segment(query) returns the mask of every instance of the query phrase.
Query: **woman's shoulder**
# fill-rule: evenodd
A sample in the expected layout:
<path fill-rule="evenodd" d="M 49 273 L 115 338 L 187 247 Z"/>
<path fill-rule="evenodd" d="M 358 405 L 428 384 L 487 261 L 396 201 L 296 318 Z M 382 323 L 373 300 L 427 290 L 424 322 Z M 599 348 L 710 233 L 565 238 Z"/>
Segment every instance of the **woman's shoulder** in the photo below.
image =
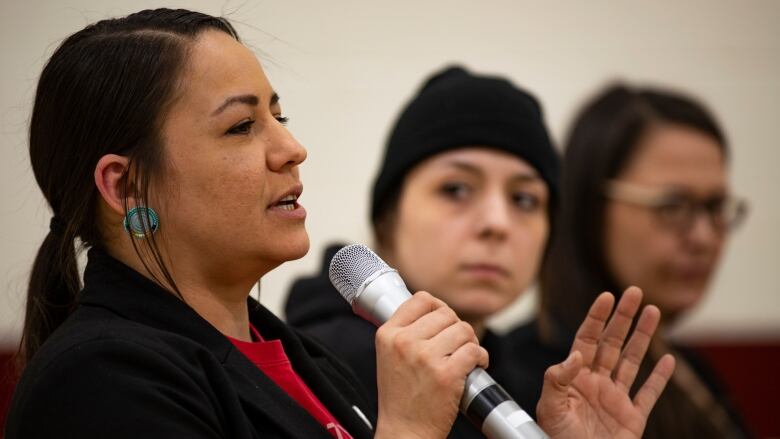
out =
<path fill-rule="evenodd" d="M 81 403 L 78 396 L 89 394 L 97 401 L 103 398 L 112 403 L 112 396 L 121 393 L 118 389 L 140 383 L 167 382 L 182 389 L 203 387 L 208 381 L 209 370 L 218 370 L 221 362 L 199 343 L 182 335 L 131 320 L 98 307 L 80 307 L 54 332 L 26 366 L 21 376 L 14 394 L 14 400 L 51 401 L 50 397 L 40 398 L 41 395 L 59 394 L 66 400 Z"/>
<path fill-rule="evenodd" d="M 98 308 L 90 307 L 81 307 L 60 326 L 42 346 L 29 365 L 41 372 L 54 364 L 60 367 L 71 362 L 87 361 L 92 362 L 114 350 L 118 350 L 139 357 L 149 357 L 160 356 L 173 360 L 176 352 L 198 349 L 198 345 L 188 338 L 176 333 L 164 330 L 135 321 Z"/>
<path fill-rule="evenodd" d="M 42 346 L 24 370 L 15 390 L 8 419 L 8 430 L 16 433 L 7 437 L 27 437 L 28 433 L 43 434 L 56 428 L 87 433 L 90 428 L 111 429 L 111 423 L 127 423 L 132 419 L 140 420 L 145 416 L 157 416 L 155 412 L 175 412 L 185 417 L 202 416 L 201 422 L 217 426 L 207 398 L 194 398 L 207 392 L 206 368 L 203 363 L 209 361 L 208 355 L 197 355 L 197 346 L 183 337 L 143 325 L 97 309 L 79 309 Z M 29 419 L 46 419 L 47 425 L 30 424 Z M 91 426 L 84 424 L 86 412 L 95 421 Z M 162 424 L 161 431 L 179 426 Z M 132 425 L 126 425 L 127 431 L 132 431 Z"/>

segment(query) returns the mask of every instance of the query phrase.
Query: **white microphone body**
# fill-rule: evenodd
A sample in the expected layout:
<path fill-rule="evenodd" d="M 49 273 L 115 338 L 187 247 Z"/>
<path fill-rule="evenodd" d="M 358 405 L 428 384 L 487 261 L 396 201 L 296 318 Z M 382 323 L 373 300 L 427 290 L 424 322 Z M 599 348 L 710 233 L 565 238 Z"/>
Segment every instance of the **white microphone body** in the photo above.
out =
<path fill-rule="evenodd" d="M 397 271 L 389 267 L 367 247 L 360 245 L 353 245 L 340 250 L 333 258 L 330 269 L 330 279 L 334 285 L 351 305 L 355 313 L 378 326 L 387 321 L 404 301 L 411 299 L 411 294 Z M 468 374 L 459 410 L 490 439 L 539 439 L 548 437 L 526 412 L 496 383 L 484 369 L 478 367 Z M 367 257 L 366 266 L 346 274 L 349 279 L 346 283 L 343 274 L 333 272 L 346 264 L 361 264 L 360 257 Z"/>
<path fill-rule="evenodd" d="M 412 297 L 405 284 L 397 271 L 388 267 L 382 270 L 376 271 L 373 275 L 368 277 L 358 290 L 352 305 L 352 309 L 356 314 L 373 323 L 377 326 L 381 326 L 385 322 L 393 315 L 400 305 Z"/>

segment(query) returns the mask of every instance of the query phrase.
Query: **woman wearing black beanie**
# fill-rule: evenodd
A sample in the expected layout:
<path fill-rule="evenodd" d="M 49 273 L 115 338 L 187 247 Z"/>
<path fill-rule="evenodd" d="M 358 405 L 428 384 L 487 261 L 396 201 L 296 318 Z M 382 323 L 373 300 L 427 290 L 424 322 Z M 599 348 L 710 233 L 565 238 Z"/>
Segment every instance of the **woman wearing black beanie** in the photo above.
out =
<path fill-rule="evenodd" d="M 534 416 L 537 396 L 523 391 L 540 385 L 542 377 L 525 373 L 524 353 L 510 351 L 508 341 L 486 328 L 485 320 L 508 306 L 534 282 L 545 253 L 552 226 L 550 215 L 557 201 L 559 161 L 545 126 L 540 105 L 532 95 L 502 77 L 475 75 L 456 65 L 433 74 L 403 110 L 391 132 L 372 192 L 371 216 L 378 254 L 400 272 L 411 291 L 426 290 L 447 303 L 461 319 L 471 323 L 491 357 L 488 372 L 510 393 L 527 412 Z M 338 245 L 327 250 L 320 275 L 296 281 L 286 304 L 287 322 L 315 337 L 347 361 L 376 401 L 376 355 L 374 345 L 375 327 L 356 316 L 334 290 L 327 278 L 327 267 Z M 483 435 L 460 415 L 451 431 L 451 438 L 477 438 Z"/>

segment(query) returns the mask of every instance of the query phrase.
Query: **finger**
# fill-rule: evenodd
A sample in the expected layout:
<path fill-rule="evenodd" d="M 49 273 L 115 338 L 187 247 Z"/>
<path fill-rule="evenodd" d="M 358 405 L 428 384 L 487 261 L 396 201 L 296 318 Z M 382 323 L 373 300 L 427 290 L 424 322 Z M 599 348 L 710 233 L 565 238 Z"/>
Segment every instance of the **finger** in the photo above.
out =
<path fill-rule="evenodd" d="M 598 345 L 598 342 L 605 324 L 611 312 L 614 302 L 614 296 L 606 291 L 598 296 L 591 306 L 586 317 L 577 332 L 570 352 L 579 351 L 582 356 L 584 367 L 590 367 L 595 357 Z"/>
<path fill-rule="evenodd" d="M 614 374 L 616 385 L 627 393 L 633 384 L 642 361 L 646 353 L 653 335 L 657 329 L 660 318 L 660 312 L 657 307 L 650 305 L 645 307 L 639 318 L 637 325 L 623 352 Z"/>
<path fill-rule="evenodd" d="M 468 323 L 463 321 L 459 321 L 452 324 L 446 328 L 429 340 L 427 347 L 429 354 L 439 357 L 445 357 L 452 354 L 465 344 L 472 343 L 479 345 L 479 341 L 474 332 L 473 327 Z"/>
<path fill-rule="evenodd" d="M 447 369 L 458 376 L 466 377 L 474 368 L 478 367 L 487 368 L 489 364 L 489 355 L 487 350 L 475 343 L 466 343 L 453 352 L 447 359 Z"/>
<path fill-rule="evenodd" d="M 432 338 L 446 329 L 460 321 L 456 314 L 451 308 L 445 306 L 436 309 L 428 313 L 423 315 L 415 321 L 405 327 L 414 332 L 416 337 L 423 340 L 427 340 Z M 473 329 L 470 331 L 473 333 Z M 471 327 L 467 324 L 470 329 Z"/>
<path fill-rule="evenodd" d="M 675 367 L 675 358 L 670 354 L 665 354 L 658 362 L 651 374 L 639 390 L 634 398 L 634 404 L 646 420 L 666 385 L 671 377 Z"/>
<path fill-rule="evenodd" d="M 640 306 L 642 297 L 642 293 L 640 289 L 636 287 L 629 287 L 622 295 L 612 316 L 599 340 L 598 347 L 592 367 L 593 371 L 605 376 L 610 376 L 620 357 L 624 342 L 632 324 L 634 318 Z"/>
<path fill-rule="evenodd" d="M 411 298 L 400 305 L 396 311 L 385 324 L 391 327 L 404 327 L 416 321 L 422 316 L 447 305 L 442 301 L 434 297 L 429 292 L 421 291 L 412 296 Z"/>
<path fill-rule="evenodd" d="M 578 351 L 572 351 L 564 362 L 552 366 L 547 369 L 544 375 L 543 387 L 537 408 L 537 416 L 542 417 L 553 416 L 561 410 L 566 403 L 568 396 L 568 390 L 569 386 L 583 367 L 583 359 L 582 354 Z"/>

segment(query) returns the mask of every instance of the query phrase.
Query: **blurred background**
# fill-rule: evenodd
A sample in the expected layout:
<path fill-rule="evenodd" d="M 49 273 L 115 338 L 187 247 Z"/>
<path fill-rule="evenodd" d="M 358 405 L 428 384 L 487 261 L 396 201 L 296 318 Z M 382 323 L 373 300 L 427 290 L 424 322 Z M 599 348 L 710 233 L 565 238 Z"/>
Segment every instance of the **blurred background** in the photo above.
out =
<path fill-rule="evenodd" d="M 280 316 L 284 296 L 295 277 L 317 271 L 323 246 L 332 241 L 369 243 L 368 199 L 371 180 L 378 166 L 385 136 L 397 112 L 430 72 L 454 61 L 482 73 L 498 72 L 536 94 L 544 106 L 548 125 L 557 143 L 561 143 L 573 113 L 587 97 L 611 80 L 622 79 L 640 85 L 658 85 L 686 91 L 708 104 L 724 127 L 734 152 L 731 173 L 734 191 L 750 200 L 749 220 L 732 236 L 708 299 L 682 323 L 675 337 L 698 346 L 714 359 L 750 423 L 761 437 L 780 436 L 780 422 L 771 414 L 780 408 L 780 390 L 770 374 L 780 370 L 780 215 L 780 146 L 777 142 L 780 116 L 780 1 L 547 1 L 392 1 L 196 1 L 0 0 L 0 283 L 0 349 L 6 364 L 17 346 L 22 323 L 26 283 L 32 259 L 48 229 L 50 213 L 34 181 L 27 154 L 27 129 L 37 78 L 45 62 L 63 38 L 94 21 L 152 7 L 184 7 L 230 18 L 246 43 L 257 52 L 290 120 L 289 128 L 310 153 L 301 171 L 312 249 L 304 259 L 288 263 L 261 280 L 261 301 Z M 535 305 L 534 293 L 530 293 L 492 323 L 500 331 L 527 317 Z M 3 379 L 2 400 L 6 399 L 12 382 Z"/>

